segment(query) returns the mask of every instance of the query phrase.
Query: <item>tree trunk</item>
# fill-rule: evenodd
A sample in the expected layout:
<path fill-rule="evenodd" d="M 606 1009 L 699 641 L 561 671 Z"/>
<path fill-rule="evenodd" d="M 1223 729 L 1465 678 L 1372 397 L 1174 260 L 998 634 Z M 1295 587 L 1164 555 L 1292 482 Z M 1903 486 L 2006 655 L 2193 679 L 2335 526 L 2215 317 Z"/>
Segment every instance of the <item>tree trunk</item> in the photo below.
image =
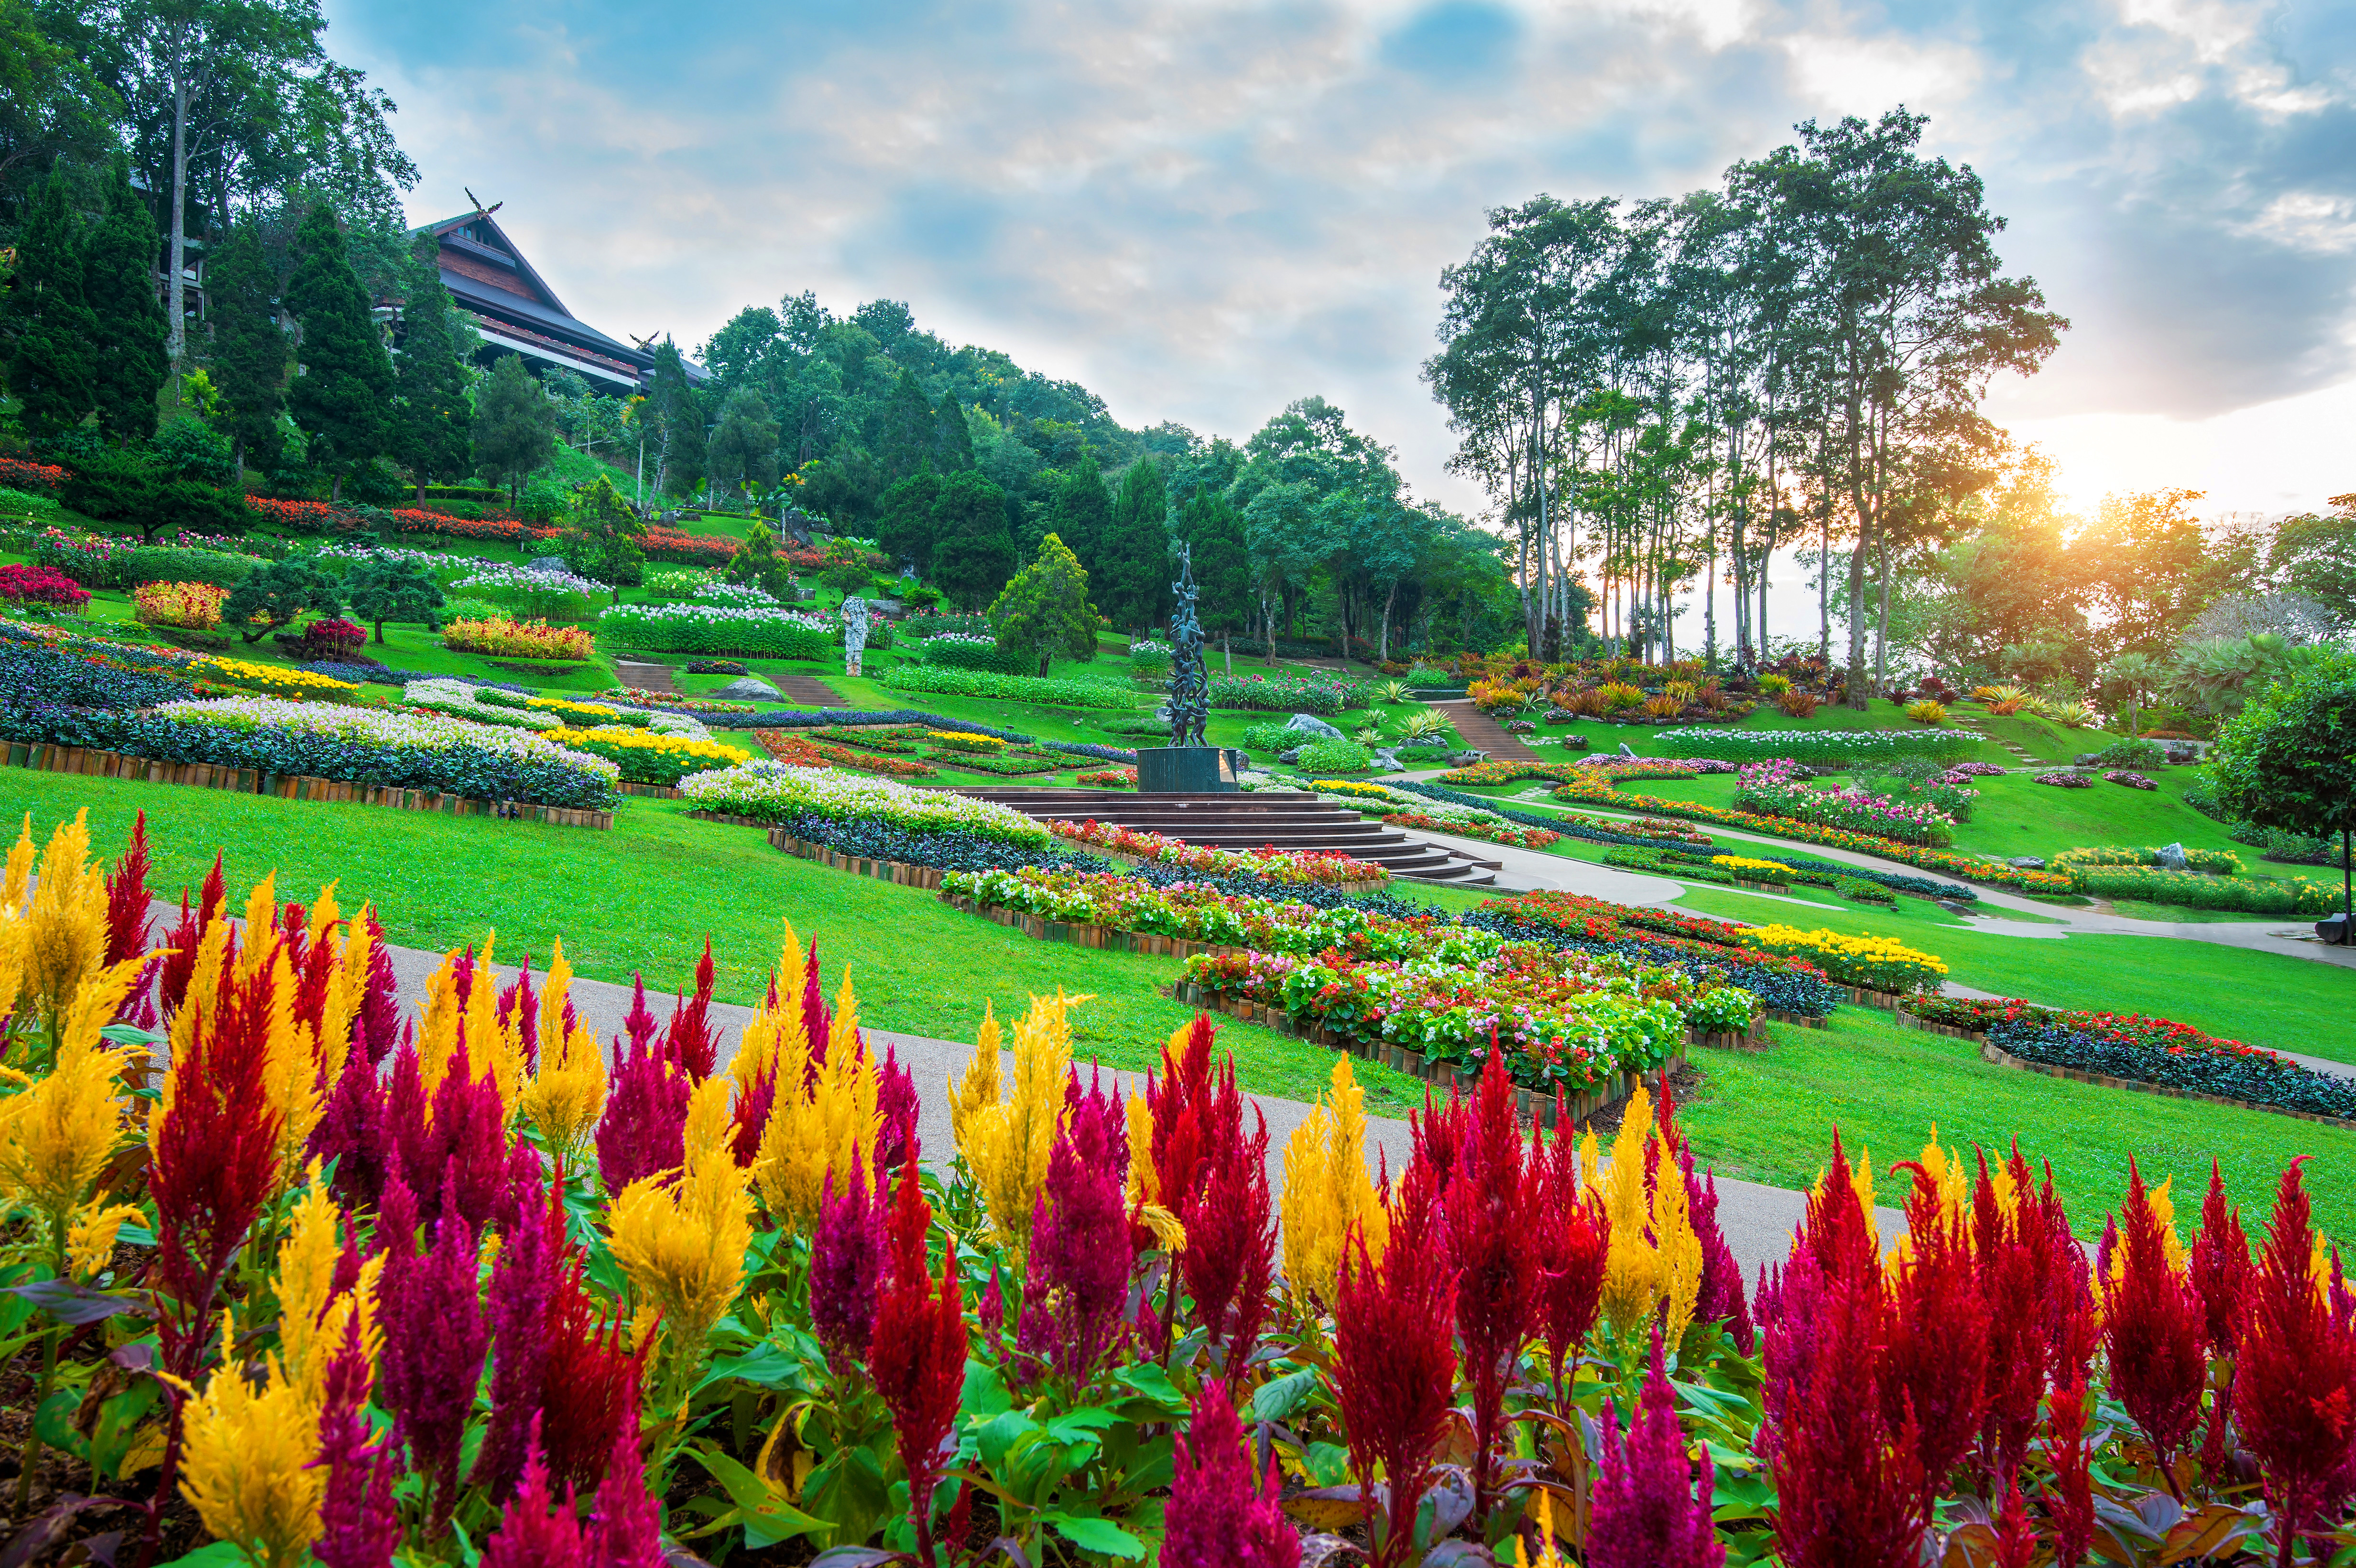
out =
<path fill-rule="evenodd" d="M 1846 701 L 1854 711 L 1865 709 L 1868 700 L 1865 678 L 1865 568 L 1874 528 L 1867 517 L 1861 515 L 1858 519 L 1858 538 L 1850 553 L 1847 611 L 1848 650 Z"/>
<path fill-rule="evenodd" d="M 1888 689 L 1887 667 L 1887 631 L 1890 609 L 1890 550 L 1886 537 L 1879 542 L 1876 554 L 1879 579 L 1879 609 L 1876 636 L 1875 685 L 1877 692 Z"/>
<path fill-rule="evenodd" d="M 1832 569 L 1829 531 L 1830 528 L 1831 496 L 1828 485 L 1821 503 L 1821 527 L 1819 575 L 1820 617 L 1820 661 L 1829 667 L 1829 575 Z"/>
<path fill-rule="evenodd" d="M 187 121 L 187 95 L 186 82 L 175 73 L 172 165 L 173 169 L 166 287 L 167 353 L 175 377 L 175 401 L 178 395 L 178 378 L 186 353 L 185 313 L 181 288 L 186 250 Z"/>

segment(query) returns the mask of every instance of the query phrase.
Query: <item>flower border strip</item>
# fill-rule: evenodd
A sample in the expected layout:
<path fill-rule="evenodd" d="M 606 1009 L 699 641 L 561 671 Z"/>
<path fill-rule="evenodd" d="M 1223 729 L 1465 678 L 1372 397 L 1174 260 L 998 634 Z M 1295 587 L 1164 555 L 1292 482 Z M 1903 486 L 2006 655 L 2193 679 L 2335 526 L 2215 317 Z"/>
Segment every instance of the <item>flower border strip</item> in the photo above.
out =
<path fill-rule="evenodd" d="M 1992 1064 L 2098 1086 L 2259 1112 L 2342 1128 L 2350 1126 L 2350 1120 L 2255 1101 L 2218 1095 L 2153 1083 L 2119 1078 L 2019 1057 L 1987 1040 L 1985 1035 L 1950 1029 L 1946 1027 L 1925 1024 L 1919 1027 L 1979 1040 L 1981 1059 Z"/>
<path fill-rule="evenodd" d="M 202 763 L 171 763 L 100 749 L 18 741 L 5 745 L 5 765 L 30 770 L 230 791 L 294 801 L 354 805 L 471 817 L 488 817 L 602 830 L 613 828 L 613 813 L 525 803 L 491 801 L 421 789 L 370 786 L 304 775 L 275 774 L 253 769 L 232 769 Z"/>

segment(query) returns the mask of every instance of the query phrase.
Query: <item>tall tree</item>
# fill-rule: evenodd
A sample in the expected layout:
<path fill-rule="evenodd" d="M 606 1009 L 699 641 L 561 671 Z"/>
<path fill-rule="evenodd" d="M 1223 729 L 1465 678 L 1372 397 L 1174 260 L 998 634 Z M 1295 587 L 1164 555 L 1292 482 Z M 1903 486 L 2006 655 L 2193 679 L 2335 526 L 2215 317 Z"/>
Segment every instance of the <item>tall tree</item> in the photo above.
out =
<path fill-rule="evenodd" d="M 618 604 L 620 588 L 643 581 L 645 522 L 637 512 L 616 490 L 608 475 L 600 473 L 594 481 L 581 488 L 565 517 L 565 530 L 558 537 L 559 553 L 573 571 L 609 586 L 615 603 Z M 755 529 L 766 531 L 757 523 Z"/>
<path fill-rule="evenodd" d="M 778 426 L 761 393 L 746 385 L 729 394 L 707 445 L 707 464 L 713 482 L 732 489 L 753 488 L 765 490 L 776 484 L 779 473 L 777 459 Z"/>
<path fill-rule="evenodd" d="M 467 364 L 476 337 L 473 328 L 462 322 L 440 277 L 439 241 L 430 231 L 420 231 L 412 240 L 402 313 L 402 337 L 396 366 L 393 456 L 413 472 L 421 492 L 433 479 L 467 474 L 473 466 Z"/>
<path fill-rule="evenodd" d="M 1050 517 L 1050 528 L 1087 570 L 1094 571 L 1098 560 L 1103 540 L 1110 523 L 1112 501 L 1094 452 L 1083 451 L 1058 487 Z"/>
<path fill-rule="evenodd" d="M 288 411 L 308 439 L 312 464 L 333 475 L 333 492 L 339 500 L 343 480 L 356 466 L 385 452 L 392 432 L 393 368 L 380 332 L 371 315 L 370 302 L 347 256 L 344 237 L 333 210 L 323 203 L 314 207 L 298 231 L 296 266 L 286 290 L 286 302 L 301 325 L 296 376 L 287 393 Z"/>
<path fill-rule="evenodd" d="M 1104 613 L 1115 625 L 1141 629 L 1160 624 L 1167 615 L 1172 571 L 1166 493 L 1160 464 L 1149 457 L 1132 464 L 1123 476 L 1098 554 L 1099 564 L 1094 577 Z"/>
<path fill-rule="evenodd" d="M 925 470 L 900 481 L 885 491 L 876 526 L 877 541 L 887 554 L 914 565 L 920 576 L 930 576 L 938 524 L 937 518 L 943 476 Z"/>
<path fill-rule="evenodd" d="M 1012 572 L 1016 561 L 1002 491 L 984 475 L 970 471 L 943 477 L 934 510 L 935 530 L 930 579 L 953 600 L 968 609 L 987 603 Z"/>
<path fill-rule="evenodd" d="M 508 485 L 512 501 L 526 478 L 549 464 L 554 455 L 556 414 L 553 405 L 525 368 L 520 355 L 502 355 L 477 396 L 471 440 L 477 462 L 486 475 Z"/>
<path fill-rule="evenodd" d="M 29 196 L 58 161 L 95 162 L 102 159 L 115 140 L 114 125 L 123 110 L 120 101 L 91 69 L 64 17 L 21 0 L 0 0 L 0 197 L 13 208 L 19 197 Z"/>
<path fill-rule="evenodd" d="M 1193 571 L 1199 595 L 1198 616 L 1206 631 L 1232 634 L 1247 630 L 1252 613 L 1251 560 L 1241 516 L 1220 490 L 1207 487 L 1197 490 L 1178 511 L 1176 536 L 1190 546 Z"/>
<path fill-rule="evenodd" d="M 938 466 L 932 459 L 936 449 L 937 419 L 913 371 L 903 367 L 883 414 L 876 449 L 888 484 L 897 482 L 926 465 Z"/>
<path fill-rule="evenodd" d="M 90 231 L 83 246 L 84 295 L 95 329 L 91 389 L 101 427 L 116 439 L 145 439 L 154 434 L 158 421 L 157 396 L 170 369 L 166 354 L 166 326 L 153 281 L 158 241 L 153 219 L 129 182 L 128 161 L 118 155 L 106 179 L 106 214 Z"/>
<path fill-rule="evenodd" d="M 987 613 L 1000 646 L 1036 659 L 1040 676 L 1048 675 L 1054 656 L 1090 660 L 1096 652 L 1099 616 L 1088 601 L 1089 575 L 1056 535 L 1046 536 L 1034 560 L 1006 584 Z"/>
<path fill-rule="evenodd" d="M 933 453 L 935 466 L 944 473 L 962 472 L 976 467 L 974 449 L 964 412 L 952 394 L 944 398 L 936 411 L 936 433 Z"/>
<path fill-rule="evenodd" d="M 655 363 L 647 411 L 658 437 L 657 488 L 679 496 L 690 495 L 701 485 L 705 473 L 707 434 L 701 407 L 686 377 L 683 360 L 669 335 L 654 350 Z"/>
<path fill-rule="evenodd" d="M 33 197 L 19 239 L 12 288 L 6 302 L 6 325 L 15 344 L 8 369 L 9 390 L 21 401 L 23 421 L 35 434 L 54 434 L 79 423 L 94 405 L 96 320 L 85 302 L 81 225 L 73 209 L 65 169 L 58 166 Z"/>
<path fill-rule="evenodd" d="M 214 418 L 231 440 L 234 467 L 270 469 L 277 464 L 283 443 L 278 420 L 284 408 L 284 382 L 292 345 L 278 315 L 277 288 L 254 223 L 245 219 L 235 226 L 209 266 L 208 325 L 213 336 L 209 373 L 220 399 Z"/>

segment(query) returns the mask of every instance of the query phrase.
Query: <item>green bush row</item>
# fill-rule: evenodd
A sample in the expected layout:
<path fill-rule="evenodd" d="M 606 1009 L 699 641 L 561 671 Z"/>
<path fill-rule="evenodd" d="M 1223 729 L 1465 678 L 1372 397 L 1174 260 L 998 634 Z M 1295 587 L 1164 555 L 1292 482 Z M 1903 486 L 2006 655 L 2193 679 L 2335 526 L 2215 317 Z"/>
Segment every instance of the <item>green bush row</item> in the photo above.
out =
<path fill-rule="evenodd" d="M 2051 869 L 2072 873 L 2080 869 L 2126 867 L 2159 867 L 2158 847 L 2133 848 L 2073 848 L 2052 858 Z M 2241 875 L 2244 868 L 2240 857 L 2231 852 L 2202 849 L 2182 849 L 2189 870 L 2229 877 Z"/>
<path fill-rule="evenodd" d="M 936 639 L 923 645 L 923 662 L 937 667 L 983 671 L 1010 676 L 1029 676 L 1036 669 L 1036 659 L 1020 652 L 999 646 Z"/>
<path fill-rule="evenodd" d="M 1959 731 L 1737 730 L 1700 727 L 1665 730 L 1655 739 L 1665 754 L 1743 763 L 1786 758 L 1807 764 L 1840 767 L 1868 766 L 1916 758 L 1946 763 L 1972 759 L 1980 744 L 1978 736 Z"/>
<path fill-rule="evenodd" d="M 2319 916 L 2340 908 L 2341 890 L 2305 877 L 2276 880 L 2158 870 L 2144 868 L 2072 868 L 2070 872 L 2076 891 L 2086 895 L 2115 899 L 2131 899 L 2214 911 L 2244 912 L 2263 916 Z"/>
<path fill-rule="evenodd" d="M 1092 709 L 1130 709 L 1138 706 L 1130 691 L 1111 683 L 1012 676 L 932 665 L 902 663 L 894 666 L 881 677 L 884 685 L 894 690 L 1014 700 Z"/>

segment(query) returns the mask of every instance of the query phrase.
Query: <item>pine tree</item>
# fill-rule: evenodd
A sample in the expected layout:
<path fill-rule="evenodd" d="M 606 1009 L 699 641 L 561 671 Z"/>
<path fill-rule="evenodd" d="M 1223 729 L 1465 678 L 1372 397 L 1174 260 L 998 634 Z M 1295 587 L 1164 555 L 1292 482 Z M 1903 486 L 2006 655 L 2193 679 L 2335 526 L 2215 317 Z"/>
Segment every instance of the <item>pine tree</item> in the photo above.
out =
<path fill-rule="evenodd" d="M 928 465 L 939 466 L 932 461 L 936 446 L 937 419 L 912 370 L 904 368 L 884 411 L 878 449 L 887 485 L 896 482 Z"/>
<path fill-rule="evenodd" d="M 1084 450 L 1071 470 L 1066 475 L 1056 496 L 1051 529 L 1088 571 L 1096 571 L 1103 541 L 1110 521 L 1112 500 L 1093 452 Z"/>
<path fill-rule="evenodd" d="M 1149 457 L 1134 462 L 1123 476 L 1093 574 L 1105 614 L 1117 625 L 1142 630 L 1165 619 L 1173 573 L 1166 495 L 1160 466 Z"/>
<path fill-rule="evenodd" d="M 687 379 L 682 359 L 675 344 L 668 336 L 655 350 L 655 365 L 648 405 L 660 439 L 657 486 L 677 496 L 691 495 L 703 482 L 707 454 L 707 438 L 702 410 Z"/>
<path fill-rule="evenodd" d="M 1205 630 L 1233 634 L 1246 629 L 1251 612 L 1251 561 L 1241 515 L 1221 492 L 1207 488 L 1197 491 L 1179 512 L 1177 536 L 1190 546 L 1192 570 L 1199 592 L 1198 616 Z"/>
<path fill-rule="evenodd" d="M 1007 581 L 1016 563 L 1002 490 L 980 472 L 967 472 L 942 478 L 933 514 L 935 529 L 931 563 L 932 581 L 961 605 L 969 607 L 987 603 Z"/>
<path fill-rule="evenodd" d="M 477 393 L 472 425 L 472 445 L 483 474 L 509 485 L 512 500 L 524 480 L 552 461 L 555 444 L 556 410 L 543 390 L 526 370 L 520 355 L 509 354 L 500 356 L 491 376 Z"/>
<path fill-rule="evenodd" d="M 257 229 L 251 221 L 239 221 L 209 265 L 207 322 L 212 339 L 209 373 L 220 398 L 215 421 L 230 438 L 237 468 L 270 469 L 279 463 L 283 441 L 278 421 L 283 411 L 290 341 L 277 318 L 275 280 L 266 261 Z"/>
<path fill-rule="evenodd" d="M 402 339 L 396 365 L 396 408 L 391 455 L 414 473 L 420 490 L 434 478 L 465 475 L 472 470 L 471 411 L 466 395 L 468 375 L 461 350 L 461 325 L 448 293 L 439 277 L 439 241 L 431 231 L 421 231 L 412 241 L 402 314 Z"/>
<path fill-rule="evenodd" d="M 732 489 L 747 487 L 765 490 L 776 484 L 779 472 L 777 459 L 778 426 L 761 393 L 747 386 L 730 394 L 707 445 L 707 459 L 712 480 Z"/>
<path fill-rule="evenodd" d="M 373 626 L 375 642 L 384 644 L 384 623 L 434 624 L 445 601 L 435 579 L 417 561 L 406 559 L 363 560 L 351 568 L 343 583 L 355 616 Z"/>
<path fill-rule="evenodd" d="M 160 242 L 151 214 L 129 184 L 127 159 L 115 157 L 107 187 L 108 210 L 84 244 L 84 297 L 95 325 L 91 389 L 101 427 L 116 439 L 146 439 L 155 433 L 158 420 L 157 395 L 171 370 L 166 349 L 168 333 L 165 311 L 155 293 L 155 272 Z"/>
<path fill-rule="evenodd" d="M 8 367 L 9 390 L 20 401 L 23 422 L 36 435 L 52 435 L 79 423 L 94 405 L 96 322 L 84 299 L 81 224 L 74 210 L 64 169 L 57 167 L 27 204 L 5 320 L 16 345 Z"/>
<path fill-rule="evenodd" d="M 987 616 L 1001 648 L 1036 657 L 1040 676 L 1047 676 L 1054 656 L 1087 661 L 1095 656 L 1099 617 L 1087 600 L 1089 575 L 1056 535 L 1046 537 L 1034 560 L 1004 587 L 991 606 Z"/>
<path fill-rule="evenodd" d="M 354 468 L 386 451 L 392 431 L 393 368 L 380 330 L 371 317 L 369 298 L 350 264 L 342 233 L 331 208 L 323 203 L 314 207 L 301 226 L 296 240 L 297 264 L 285 293 L 286 303 L 301 324 L 297 374 L 286 393 L 289 411 L 308 439 L 311 464 L 332 473 L 335 497 L 340 499 L 342 481 Z"/>
<path fill-rule="evenodd" d="M 645 523 L 637 511 L 618 493 L 608 476 L 603 474 L 581 489 L 567 519 L 567 530 L 557 539 L 558 553 L 575 572 L 610 586 L 616 604 L 619 603 L 619 588 L 643 581 Z"/>
<path fill-rule="evenodd" d="M 934 549 L 938 538 L 937 516 L 942 481 L 941 475 L 926 470 L 903 479 L 884 493 L 876 527 L 876 539 L 888 555 L 913 564 L 921 577 L 931 575 Z"/>
<path fill-rule="evenodd" d="M 945 398 L 936 411 L 937 424 L 933 458 L 935 467 L 944 473 L 962 472 L 975 469 L 976 462 L 964 412 L 953 394 Z"/>

